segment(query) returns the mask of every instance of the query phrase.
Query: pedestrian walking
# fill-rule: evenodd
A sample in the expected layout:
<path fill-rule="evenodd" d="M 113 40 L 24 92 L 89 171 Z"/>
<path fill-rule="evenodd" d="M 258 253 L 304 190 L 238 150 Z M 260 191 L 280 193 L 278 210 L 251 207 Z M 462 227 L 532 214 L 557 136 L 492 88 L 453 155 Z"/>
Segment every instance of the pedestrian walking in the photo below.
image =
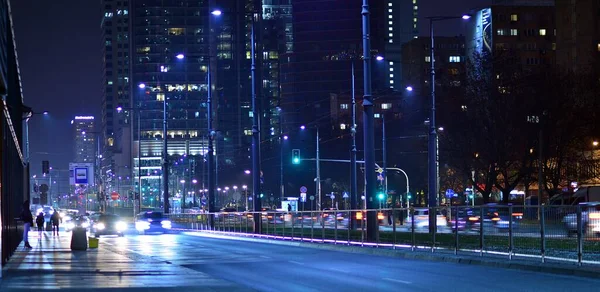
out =
<path fill-rule="evenodd" d="M 33 217 L 31 211 L 30 212 L 29 200 L 27 200 L 23 203 L 20 217 L 24 224 L 23 239 L 25 242 L 24 246 L 27 248 L 32 248 L 32 247 L 29 243 L 28 238 L 28 234 L 30 229 L 33 224 Z"/>
<path fill-rule="evenodd" d="M 44 229 L 44 220 L 45 222 L 44 213 L 42 212 L 40 212 L 36 218 L 36 222 L 38 230 L 39 235 L 39 239 L 41 240 L 43 231 Z"/>
<path fill-rule="evenodd" d="M 52 227 L 53 237 L 54 235 L 59 236 L 59 224 L 62 220 L 62 218 L 60 216 L 59 211 L 55 210 L 51 217 L 50 222 L 51 220 Z"/>

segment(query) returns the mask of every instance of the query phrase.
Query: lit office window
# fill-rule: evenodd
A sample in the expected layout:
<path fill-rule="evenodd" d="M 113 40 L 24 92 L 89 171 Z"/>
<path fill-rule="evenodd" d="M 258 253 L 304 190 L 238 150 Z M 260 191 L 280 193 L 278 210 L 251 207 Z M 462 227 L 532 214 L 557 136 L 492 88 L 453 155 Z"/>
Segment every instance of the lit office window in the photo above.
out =
<path fill-rule="evenodd" d="M 392 3 L 388 3 L 388 6 L 391 7 L 392 7 Z"/>
<path fill-rule="evenodd" d="M 514 21 L 518 21 L 518 15 L 516 14 L 511 14 L 511 21 L 516 22 Z"/>
<path fill-rule="evenodd" d="M 510 31 L 510 35 L 513 36 L 517 36 L 518 34 L 518 30 L 516 29 L 511 29 Z"/>
<path fill-rule="evenodd" d="M 545 36 L 546 34 L 546 29 L 540 29 L 539 32 L 540 37 L 541 36 Z"/>
<path fill-rule="evenodd" d="M 429 56 L 425 56 L 425 62 L 427 62 L 427 63 L 431 62 L 431 57 Z"/>
<path fill-rule="evenodd" d="M 449 62 L 453 63 L 457 63 L 460 62 L 460 58 L 461 60 L 460 56 L 450 56 L 449 58 Z"/>
<path fill-rule="evenodd" d="M 385 103 L 381 104 L 381 109 L 385 110 L 390 109 L 391 109 L 392 105 L 391 103 Z"/>

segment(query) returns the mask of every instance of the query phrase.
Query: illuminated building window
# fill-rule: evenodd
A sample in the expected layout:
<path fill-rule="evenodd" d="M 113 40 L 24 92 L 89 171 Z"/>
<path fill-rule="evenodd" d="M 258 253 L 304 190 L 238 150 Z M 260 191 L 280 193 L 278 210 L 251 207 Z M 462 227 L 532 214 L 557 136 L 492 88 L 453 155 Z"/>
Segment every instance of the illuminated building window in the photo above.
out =
<path fill-rule="evenodd" d="M 389 43 L 393 43 L 393 39 L 389 39 Z"/>
<path fill-rule="evenodd" d="M 181 35 L 185 34 L 185 28 L 169 28 L 168 30 L 168 34 L 171 35 Z"/>
<path fill-rule="evenodd" d="M 156 97 L 156 100 L 159 101 L 164 101 L 165 97 L 165 94 L 163 93 L 158 93 Z"/>
<path fill-rule="evenodd" d="M 393 31 L 393 27 L 388 27 L 389 32 L 390 31 Z"/>
<path fill-rule="evenodd" d="M 394 80 L 390 80 L 390 84 L 394 84 Z"/>
<path fill-rule="evenodd" d="M 600 43 L 598 43 L 597 45 L 597 49 L 600 53 Z M 556 49 L 556 45 L 557 44 L 553 43 L 553 48 Z"/>
<path fill-rule="evenodd" d="M 394 64 L 394 62 L 390 61 L 389 64 L 391 66 L 395 65 Z"/>
<path fill-rule="evenodd" d="M 389 25 L 393 25 L 393 21 L 389 21 L 388 23 Z"/>
<path fill-rule="evenodd" d="M 541 36 L 545 36 L 546 34 L 546 29 L 540 29 L 539 32 L 540 37 Z"/>
<path fill-rule="evenodd" d="M 387 18 L 392 19 L 393 18 L 391 14 L 387 16 L 389 17 Z"/>
<path fill-rule="evenodd" d="M 388 6 L 391 7 L 392 7 L 392 3 L 388 3 Z"/>
<path fill-rule="evenodd" d="M 253 111 L 249 111 L 249 112 L 248 114 L 251 119 L 253 116 Z"/>
<path fill-rule="evenodd" d="M 392 9 L 388 9 L 388 12 L 391 13 L 392 13 Z"/>
<path fill-rule="evenodd" d="M 111 145 L 111 148 L 114 144 L 114 138 L 108 138 L 107 142 L 110 147 Z"/>
<path fill-rule="evenodd" d="M 425 62 L 427 62 L 427 63 L 431 62 L 431 57 L 429 56 L 425 56 Z"/>
<path fill-rule="evenodd" d="M 518 21 L 518 15 L 516 14 L 511 14 L 511 18 L 510 16 L 511 21 L 515 22 Z"/>
<path fill-rule="evenodd" d="M 340 124 L 340 128 L 341 130 L 345 130 L 346 128 L 346 124 Z"/>
<path fill-rule="evenodd" d="M 252 134 L 252 130 L 250 130 L 246 129 L 245 131 L 244 129 L 244 135 L 249 136 L 253 135 Z"/>
<path fill-rule="evenodd" d="M 378 113 L 375 113 L 374 116 L 374 118 L 379 118 L 382 116 Z"/>
<path fill-rule="evenodd" d="M 340 109 L 348 109 L 349 107 L 349 105 L 347 104 L 340 104 Z"/>
<path fill-rule="evenodd" d="M 393 37 L 393 33 L 389 33 L 389 35 L 388 33 L 389 37 Z"/>
<path fill-rule="evenodd" d="M 461 57 L 459 56 L 450 56 L 449 58 L 449 62 L 453 63 L 457 63 L 461 61 Z"/>
<path fill-rule="evenodd" d="M 556 50 L 556 43 L 552 43 L 552 50 Z M 598 44 L 598 51 L 600 51 L 600 44 Z"/>
<path fill-rule="evenodd" d="M 113 81 L 109 81 L 108 80 L 107 85 L 113 85 Z"/>
<path fill-rule="evenodd" d="M 385 103 L 381 104 L 381 109 L 386 110 L 390 109 L 392 108 L 392 104 L 390 103 Z"/>
<path fill-rule="evenodd" d="M 517 36 L 518 34 L 518 30 L 516 29 L 511 29 L 510 31 L 510 35 L 513 36 Z"/>
<path fill-rule="evenodd" d="M 394 74 L 389 74 L 389 77 L 392 78 L 394 77 Z"/>
<path fill-rule="evenodd" d="M 502 36 L 506 34 L 506 31 L 503 29 L 497 29 L 497 35 Z"/>

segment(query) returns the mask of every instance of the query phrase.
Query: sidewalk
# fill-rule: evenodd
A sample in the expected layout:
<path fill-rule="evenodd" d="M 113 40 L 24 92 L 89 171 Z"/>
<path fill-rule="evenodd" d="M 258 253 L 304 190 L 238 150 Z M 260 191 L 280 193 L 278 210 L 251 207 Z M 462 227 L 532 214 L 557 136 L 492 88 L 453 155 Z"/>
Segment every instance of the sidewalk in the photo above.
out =
<path fill-rule="evenodd" d="M 186 268 L 170 264 L 157 258 L 141 255 L 114 244 L 105 243 L 101 237 L 99 248 L 85 251 L 70 251 L 70 245 L 71 233 L 62 232 L 59 237 L 52 236 L 51 232 L 45 232 L 40 239 L 37 232 L 30 232 L 30 243 L 33 249 L 27 249 L 21 244 L 13 256 L 3 269 L 0 281 L 0 291 L 4 292 L 15 291 L 33 291 L 43 289 L 58 289 L 70 291 L 94 291 L 98 290 L 123 291 L 186 291 L 185 288 L 190 288 L 192 292 L 200 289 L 208 291 L 236 291 L 240 289 L 232 284 Z"/>

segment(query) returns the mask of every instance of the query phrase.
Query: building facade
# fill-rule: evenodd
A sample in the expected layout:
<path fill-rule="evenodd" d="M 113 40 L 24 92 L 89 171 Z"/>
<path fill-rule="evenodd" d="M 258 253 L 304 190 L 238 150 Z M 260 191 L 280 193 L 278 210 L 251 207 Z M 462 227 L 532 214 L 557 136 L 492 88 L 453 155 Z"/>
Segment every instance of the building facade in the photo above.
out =
<path fill-rule="evenodd" d="M 557 64 L 563 68 L 571 71 L 586 70 L 597 70 L 600 60 L 600 1 L 592 0 L 580 0 L 576 1 L 562 0 L 556 0 L 556 54 Z"/>
<path fill-rule="evenodd" d="M 534 69 L 540 65 L 554 64 L 556 60 L 556 33 L 555 10 L 552 2 L 544 1 L 522 1 L 514 2 L 510 1 L 500 5 L 496 5 L 477 11 L 470 21 L 466 37 L 466 55 L 470 58 L 477 54 L 497 59 L 505 55 L 510 54 L 515 57 L 520 66 L 526 69 Z"/>
<path fill-rule="evenodd" d="M 74 150 L 74 162 L 81 163 L 95 163 L 96 159 L 97 141 L 97 132 L 95 132 L 94 116 L 76 116 L 71 122 L 73 126 L 73 139 L 75 143 Z"/>
<path fill-rule="evenodd" d="M 103 179 L 103 186 L 108 193 L 117 187 L 117 183 L 112 177 L 126 177 L 131 175 L 131 132 L 129 112 L 119 113 L 115 110 L 118 106 L 131 107 L 130 86 L 130 66 L 129 28 L 130 21 L 129 10 L 129 0 L 102 0 L 101 36 L 102 64 L 102 93 L 100 127 L 101 148 L 100 153 L 102 155 L 99 173 Z"/>
<path fill-rule="evenodd" d="M 21 206 L 28 197 L 29 175 L 28 154 L 25 149 L 27 134 L 23 131 L 27 123 L 23 118 L 31 114 L 31 109 L 24 106 L 18 58 L 10 6 L 10 0 L 0 0 L 0 96 L 2 100 L 2 110 L 0 110 L 0 135 L 2 139 L 0 143 L 0 245 L 1 263 L 3 267 L 22 241 L 23 224 L 17 221 L 21 210 Z M 3 275 L 0 271 L 0 279 Z"/>

